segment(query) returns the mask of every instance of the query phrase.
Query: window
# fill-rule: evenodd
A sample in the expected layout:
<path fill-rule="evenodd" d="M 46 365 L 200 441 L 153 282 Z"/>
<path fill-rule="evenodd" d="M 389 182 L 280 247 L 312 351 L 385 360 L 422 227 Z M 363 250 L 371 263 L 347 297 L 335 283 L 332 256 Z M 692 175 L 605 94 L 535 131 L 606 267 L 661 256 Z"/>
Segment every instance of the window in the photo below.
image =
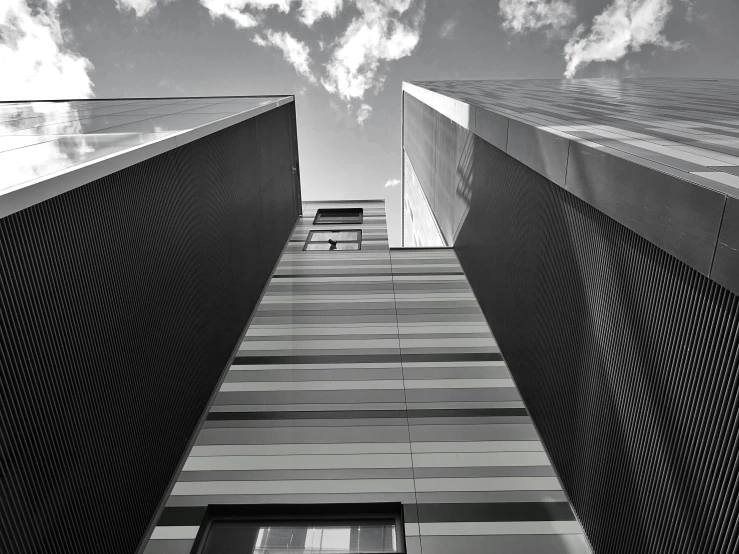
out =
<path fill-rule="evenodd" d="M 349 224 L 362 224 L 363 220 L 363 208 L 333 208 L 329 209 L 318 209 L 313 224 L 318 225 Z"/>
<path fill-rule="evenodd" d="M 361 250 L 361 240 L 362 234 L 361 230 L 326 230 L 317 231 L 310 231 L 303 250 L 331 251 L 334 250 Z"/>
<path fill-rule="evenodd" d="M 368 554 L 406 553 L 400 504 L 377 504 L 368 506 L 348 505 L 329 505 L 209 506 L 192 552 L 196 554 Z"/>

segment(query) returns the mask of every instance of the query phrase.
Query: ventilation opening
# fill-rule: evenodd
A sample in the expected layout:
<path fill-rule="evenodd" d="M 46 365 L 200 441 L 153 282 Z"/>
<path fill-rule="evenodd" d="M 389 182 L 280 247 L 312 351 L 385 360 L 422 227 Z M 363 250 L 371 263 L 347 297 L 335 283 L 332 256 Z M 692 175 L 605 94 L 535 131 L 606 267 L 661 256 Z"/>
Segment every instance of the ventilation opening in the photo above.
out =
<path fill-rule="evenodd" d="M 333 208 L 329 209 L 318 209 L 313 223 L 314 225 L 333 224 L 361 224 L 363 221 L 363 208 Z"/>

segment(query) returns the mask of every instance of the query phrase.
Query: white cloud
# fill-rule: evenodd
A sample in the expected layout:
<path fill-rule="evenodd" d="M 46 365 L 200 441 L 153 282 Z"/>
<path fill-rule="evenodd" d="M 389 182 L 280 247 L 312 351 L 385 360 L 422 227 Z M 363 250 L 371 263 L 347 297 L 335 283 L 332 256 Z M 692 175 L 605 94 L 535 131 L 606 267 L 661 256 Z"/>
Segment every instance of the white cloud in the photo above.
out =
<path fill-rule="evenodd" d="M 398 179 L 389 179 L 384 186 L 384 188 L 390 188 L 395 187 L 401 184 L 401 181 Z"/>
<path fill-rule="evenodd" d="M 0 99 L 82 98 L 92 96 L 92 83 L 88 74 L 93 67 L 89 60 L 71 50 L 61 29 L 59 17 L 60 0 L 54 0 L 35 7 L 33 12 L 24 0 L 4 0 L 0 12 L 0 72 L 5 78 L 0 89 Z"/>
<path fill-rule="evenodd" d="M 376 91 L 382 86 L 383 76 L 378 74 L 381 62 L 397 60 L 411 54 L 419 40 L 423 14 L 423 3 L 413 15 L 408 13 L 414 0 L 355 0 L 361 15 L 353 20 L 339 39 L 330 59 L 325 67 L 327 76 L 321 82 L 329 92 L 337 94 L 346 101 L 363 98 L 366 91 L 374 87 Z"/>
<path fill-rule="evenodd" d="M 153 9 L 157 5 L 157 0 L 116 0 L 117 8 L 121 11 L 134 10 L 137 17 L 143 17 Z"/>
<path fill-rule="evenodd" d="M 576 18 L 575 6 L 565 0 L 500 0 L 499 7 L 499 12 L 503 19 L 502 27 L 516 33 L 521 33 L 529 30 L 548 29 L 559 30 L 571 24 Z"/>
<path fill-rule="evenodd" d="M 343 0 L 302 0 L 300 10 L 300 20 L 306 25 L 310 27 L 318 20 L 324 17 L 334 18 L 340 12 L 343 6 Z"/>
<path fill-rule="evenodd" d="M 584 29 L 581 25 L 563 49 L 567 63 L 565 77 L 572 78 L 578 69 L 592 62 L 617 61 L 630 52 L 639 51 L 643 46 L 651 44 L 670 49 L 680 48 L 683 44 L 669 42 L 663 34 L 664 26 L 672 8 L 670 0 L 616 0 L 595 18 L 589 32 L 584 34 Z"/>
<path fill-rule="evenodd" d="M 260 46 L 265 47 L 269 46 L 270 44 L 268 40 L 259 35 L 255 35 L 255 37 L 251 41 Z"/>
<path fill-rule="evenodd" d="M 305 43 L 295 38 L 286 32 L 276 32 L 269 30 L 263 35 L 258 35 L 254 37 L 253 42 L 264 47 L 271 45 L 281 50 L 285 59 L 295 68 L 297 72 L 309 79 L 310 82 L 315 83 L 317 81 L 311 70 L 311 66 L 310 49 Z"/>
<path fill-rule="evenodd" d="M 257 26 L 261 20 L 261 15 L 251 11 L 265 11 L 271 9 L 276 9 L 284 13 L 288 13 L 290 9 L 291 0 L 200 0 L 201 5 L 208 9 L 213 19 L 224 18 L 231 19 L 237 28 L 249 28 Z"/>
<path fill-rule="evenodd" d="M 361 125 L 363 125 L 364 121 L 370 116 L 372 111 L 372 107 L 365 103 L 360 106 L 357 111 L 357 122 Z"/>
<path fill-rule="evenodd" d="M 439 31 L 439 36 L 445 39 L 449 39 L 453 38 L 458 22 L 455 18 L 451 18 L 444 22 L 441 27 Z"/>

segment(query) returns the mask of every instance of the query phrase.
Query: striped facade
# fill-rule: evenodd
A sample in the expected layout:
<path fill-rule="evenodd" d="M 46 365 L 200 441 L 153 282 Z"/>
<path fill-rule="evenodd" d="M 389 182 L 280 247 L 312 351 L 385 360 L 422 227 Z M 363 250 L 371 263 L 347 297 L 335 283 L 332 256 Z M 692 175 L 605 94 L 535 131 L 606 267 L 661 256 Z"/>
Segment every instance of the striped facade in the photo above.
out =
<path fill-rule="evenodd" d="M 383 203 L 364 203 L 364 223 L 343 228 L 362 228 L 362 251 L 304 252 L 302 248 L 318 205 L 307 203 L 181 471 L 145 549 L 146 554 L 189 554 L 208 505 L 249 504 L 298 504 L 400 502 L 403 506 L 407 552 L 426 554 L 516 552 L 584 554 L 591 552 L 452 249 L 389 250 Z"/>

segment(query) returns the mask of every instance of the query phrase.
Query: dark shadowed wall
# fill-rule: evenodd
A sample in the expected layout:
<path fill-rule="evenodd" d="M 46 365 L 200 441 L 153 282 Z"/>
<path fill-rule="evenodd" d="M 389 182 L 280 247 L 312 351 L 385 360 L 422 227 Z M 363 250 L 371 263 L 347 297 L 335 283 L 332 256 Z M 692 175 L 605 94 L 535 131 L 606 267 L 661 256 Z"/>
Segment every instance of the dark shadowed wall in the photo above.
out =
<path fill-rule="evenodd" d="M 299 192 L 293 168 L 297 163 L 293 102 L 1 219 L 0 224 L 0 451 L 0 553 L 134 553 L 177 468 L 206 404 L 240 337 L 299 214 Z"/>
<path fill-rule="evenodd" d="M 454 248 L 596 554 L 735 553 L 739 534 L 736 514 L 739 495 L 739 464 L 736 452 L 739 429 L 739 298 L 517 161 L 406 94 L 405 101 L 405 147 L 420 179 L 429 174 L 453 176 L 452 181 L 437 177 L 425 184 L 439 197 L 452 194 L 453 202 L 466 204 Z M 446 147 L 444 138 L 456 134 L 469 145 L 467 157 L 457 155 L 452 167 L 433 169 L 428 150 Z M 442 224 L 449 210 L 436 215 Z"/>

